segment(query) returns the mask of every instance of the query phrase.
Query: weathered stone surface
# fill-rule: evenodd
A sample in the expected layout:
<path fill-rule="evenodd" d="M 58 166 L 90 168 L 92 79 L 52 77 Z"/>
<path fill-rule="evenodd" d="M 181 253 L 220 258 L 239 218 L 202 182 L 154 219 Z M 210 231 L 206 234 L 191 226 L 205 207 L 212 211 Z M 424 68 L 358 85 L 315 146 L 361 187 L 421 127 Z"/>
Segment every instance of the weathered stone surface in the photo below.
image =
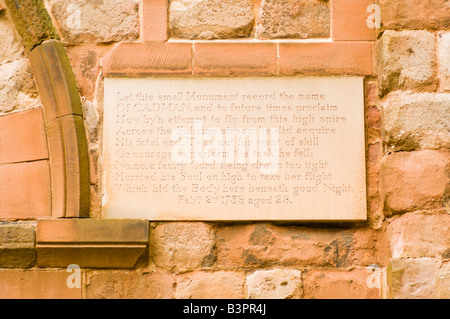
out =
<path fill-rule="evenodd" d="M 302 293 L 302 288 L 301 271 L 297 270 L 290 270 L 276 269 L 274 270 L 269 270 L 257 271 L 247 276 L 246 285 L 247 283 L 247 297 L 251 299 L 296 299 L 301 297 Z"/>
<path fill-rule="evenodd" d="M 139 26 L 139 0 L 124 0 L 120 1 L 114 0 L 93 1 L 75 0 L 47 0 L 51 13 L 57 21 L 62 37 L 64 41 L 72 44 L 77 43 L 94 43 L 107 42 L 130 41 L 137 39 L 140 31 Z"/>
<path fill-rule="evenodd" d="M 245 277 L 243 273 L 222 271 L 212 272 L 207 272 L 195 271 L 197 272 L 186 273 L 177 276 L 177 283 L 175 297 L 178 299 L 240 299 L 244 298 L 244 285 Z"/>
<path fill-rule="evenodd" d="M 354 269 L 346 271 L 328 270 L 309 270 L 303 273 L 304 297 L 306 299 L 376 299 L 380 298 L 380 290 L 377 284 L 378 278 L 370 278 L 371 275 L 378 276 L 379 273 L 373 273 L 373 274 L 365 269 Z"/>
<path fill-rule="evenodd" d="M 404 29 L 429 29 L 433 30 L 440 29 L 450 29 L 450 5 L 448 1 L 444 0 L 429 0 L 425 1 L 419 0 L 399 0 L 395 1 L 389 0 L 379 0 L 378 3 L 381 8 L 381 15 L 382 27 L 385 29 L 393 29 L 397 30 Z"/>
<path fill-rule="evenodd" d="M 111 47 L 110 45 L 89 45 L 81 45 L 67 48 L 67 54 L 70 60 L 76 80 L 80 95 L 88 99 L 92 99 L 94 97 L 97 80 L 100 72 L 100 61 L 103 56 Z"/>
<path fill-rule="evenodd" d="M 210 226 L 204 223 L 191 223 L 177 222 L 175 223 L 166 223 L 158 225 L 151 230 L 150 241 L 150 251 L 152 260 L 157 266 L 171 268 L 178 270 L 197 268 L 204 266 L 209 266 L 213 263 L 215 258 L 213 250 L 214 243 L 212 231 Z"/>
<path fill-rule="evenodd" d="M 302 0 L 298 1 L 290 0 L 266 0 L 262 2 L 259 15 L 257 30 L 257 36 L 260 38 L 325 38 L 330 36 L 330 13 L 328 1 L 318 0 Z"/>
<path fill-rule="evenodd" d="M 36 223 L 13 222 L 9 223 L 5 223 L 0 223 L 0 268 L 27 268 L 32 267 L 35 263 L 36 258 L 35 241 L 35 233 Z"/>
<path fill-rule="evenodd" d="M 450 119 L 450 94 L 442 93 L 443 94 L 400 92 L 396 92 L 389 95 L 383 105 L 384 113 L 384 141 L 389 151 L 407 151 L 421 149 L 429 149 L 450 148 L 450 131 L 449 127 Z"/>
<path fill-rule="evenodd" d="M 49 16 L 45 7 L 44 0 L 24 0 L 20 1 L 10 0 L 5 0 L 17 31 L 21 35 L 26 52 L 30 51 L 36 46 L 42 44 L 45 40 L 54 39 L 59 39 L 58 35 Z"/>
<path fill-rule="evenodd" d="M 419 258 L 417 259 L 392 259 L 387 269 L 388 297 L 391 299 L 432 299 L 436 297 L 437 260 L 430 258 Z"/>
<path fill-rule="evenodd" d="M 441 201 L 448 185 L 449 181 L 448 170 L 449 172 L 450 153 L 426 150 L 424 151 L 395 153 L 388 156 L 384 164 L 383 180 L 385 211 L 392 213 L 397 213 L 415 210 L 425 208 L 439 207 L 442 205 Z"/>
<path fill-rule="evenodd" d="M 0 35 L 1 33 L 0 42 L 0 65 L 19 59 L 23 54 L 24 49 L 22 44 L 17 36 L 16 36 L 12 22 L 9 21 L 4 13 L 0 12 Z"/>
<path fill-rule="evenodd" d="M 344 267 L 354 264 L 363 264 L 374 263 L 373 245 L 374 243 L 370 233 L 353 232 L 342 230 L 332 230 L 324 228 L 313 229 L 305 227 L 289 226 L 279 226 L 263 224 L 255 225 L 238 225 L 219 228 L 216 233 L 217 251 L 217 265 L 227 268 L 243 267 L 293 266 L 302 266 L 307 265 Z"/>
<path fill-rule="evenodd" d="M 9 112 L 13 110 L 33 108 L 39 106 L 41 102 L 37 98 L 37 92 L 30 67 L 26 59 L 20 59 L 0 66 L 0 113 Z"/>
<path fill-rule="evenodd" d="M 429 215 L 412 213 L 406 214 L 390 222 L 387 229 L 393 258 L 409 258 L 432 257 L 437 258 L 444 257 L 450 253 L 450 214 L 433 214 Z"/>
<path fill-rule="evenodd" d="M 444 32 L 438 34 L 438 53 L 439 69 L 440 87 L 441 91 L 446 92 L 450 92 L 450 32 Z"/>
<path fill-rule="evenodd" d="M 448 261 L 443 263 L 438 272 L 438 276 L 436 293 L 436 297 L 440 299 L 450 299 L 450 261 L 449 263 Z"/>
<path fill-rule="evenodd" d="M 81 287 L 68 288 L 67 281 L 71 274 L 64 270 L 0 270 L 0 299 L 81 299 Z M 84 276 L 81 272 L 79 276 Z"/>
<path fill-rule="evenodd" d="M 86 274 L 86 299 L 171 299 L 174 295 L 175 277 L 168 272 L 158 271 L 149 273 L 138 271 L 91 271 Z"/>
<path fill-rule="evenodd" d="M 253 26 L 254 18 L 253 5 L 251 0 L 171 0 L 169 10 L 169 17 L 170 35 L 175 38 L 198 39 L 231 38 L 249 36 Z"/>
<path fill-rule="evenodd" d="M 382 37 L 378 42 L 378 75 L 380 95 L 384 95 L 389 92 L 400 89 L 404 90 L 411 89 L 425 91 L 432 91 L 437 87 L 436 72 L 436 47 L 435 38 L 432 33 L 425 31 L 391 31 L 389 30 L 384 32 Z"/>

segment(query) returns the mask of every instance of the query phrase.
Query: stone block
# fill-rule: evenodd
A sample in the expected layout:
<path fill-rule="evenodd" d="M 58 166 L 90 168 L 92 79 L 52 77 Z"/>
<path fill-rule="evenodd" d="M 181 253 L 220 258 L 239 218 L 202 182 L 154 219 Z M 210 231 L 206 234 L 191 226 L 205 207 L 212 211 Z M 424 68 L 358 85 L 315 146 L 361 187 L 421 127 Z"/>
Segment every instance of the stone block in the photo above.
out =
<path fill-rule="evenodd" d="M 236 38 L 249 36 L 253 27 L 254 17 L 253 4 L 251 0 L 175 0 L 170 1 L 169 14 L 169 18 L 170 36 L 175 38 L 194 39 Z"/>
<path fill-rule="evenodd" d="M 382 96 L 392 91 L 400 90 L 434 91 L 437 87 L 437 80 L 436 75 L 437 71 L 436 56 L 436 43 L 434 34 L 427 31 L 400 31 L 400 32 L 388 30 L 384 32 L 381 38 L 378 42 L 378 70 L 379 92 Z"/>
<path fill-rule="evenodd" d="M 247 276 L 246 282 L 247 288 L 247 297 L 250 299 L 299 299 L 302 295 L 302 285 L 301 272 L 300 270 L 280 269 L 276 269 L 272 270 L 265 270 L 257 271 Z"/>
<path fill-rule="evenodd" d="M 415 93 L 407 92 L 396 93 L 389 95 L 383 104 L 384 114 L 383 118 L 384 130 L 384 141 L 388 151 L 408 151 L 420 149 L 446 149 L 450 148 L 450 131 L 447 126 L 450 121 L 450 94 Z"/>

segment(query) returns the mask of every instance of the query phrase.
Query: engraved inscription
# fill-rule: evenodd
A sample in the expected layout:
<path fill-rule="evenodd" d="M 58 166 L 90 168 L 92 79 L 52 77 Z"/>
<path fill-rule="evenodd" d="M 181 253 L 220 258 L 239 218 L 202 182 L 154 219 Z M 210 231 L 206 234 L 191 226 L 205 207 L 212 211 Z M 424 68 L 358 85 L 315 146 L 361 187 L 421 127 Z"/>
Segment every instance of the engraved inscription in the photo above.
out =
<path fill-rule="evenodd" d="M 365 151 L 362 77 L 308 77 L 304 78 L 193 78 L 105 79 L 104 139 L 103 162 L 104 177 L 103 194 L 104 213 L 106 218 L 143 218 L 155 220 L 360 220 L 366 218 L 365 197 Z"/>

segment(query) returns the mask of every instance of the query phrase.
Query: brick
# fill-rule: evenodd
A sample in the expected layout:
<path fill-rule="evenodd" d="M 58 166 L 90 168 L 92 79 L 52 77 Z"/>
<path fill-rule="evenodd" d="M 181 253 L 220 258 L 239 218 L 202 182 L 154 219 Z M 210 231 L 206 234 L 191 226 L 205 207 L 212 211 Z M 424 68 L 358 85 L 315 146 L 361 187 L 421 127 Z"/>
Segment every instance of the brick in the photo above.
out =
<path fill-rule="evenodd" d="M 0 116 L 0 164 L 48 159 L 48 154 L 45 128 L 41 109 L 38 108 L 30 110 Z"/>
<path fill-rule="evenodd" d="M 450 94 L 414 93 L 395 92 L 389 95 L 383 104 L 384 141 L 388 151 L 408 151 L 422 149 L 446 149 L 450 148 L 450 131 L 447 126 L 450 121 Z"/>
<path fill-rule="evenodd" d="M 447 214 L 434 214 L 430 215 L 413 213 L 409 213 L 401 216 L 390 222 L 387 228 L 388 235 L 393 258 L 418 258 L 423 257 L 446 258 L 450 251 L 450 216 Z"/>
<path fill-rule="evenodd" d="M 379 94 L 383 96 L 391 91 L 400 90 L 433 91 L 437 88 L 436 67 L 436 43 L 434 34 L 427 31 L 396 31 L 386 30 L 377 43 L 378 59 L 377 70 L 379 86 Z"/>
<path fill-rule="evenodd" d="M 436 295 L 437 261 L 431 258 L 418 258 L 416 259 L 392 259 L 387 269 L 388 299 L 434 299 Z"/>
<path fill-rule="evenodd" d="M 366 269 L 354 269 L 345 271 L 329 270 L 315 270 L 313 269 L 303 273 L 304 295 L 305 299 L 380 299 L 380 289 L 376 287 L 376 277 L 371 281 L 371 285 L 368 285 L 368 281 L 372 279 L 370 276 L 378 276 L 377 273 L 372 273 Z"/>
<path fill-rule="evenodd" d="M 113 76 L 129 76 L 142 77 L 160 74 L 169 75 L 192 74 L 192 44 L 188 43 L 149 42 L 144 43 L 122 43 L 111 52 L 104 57 L 103 62 L 103 72 L 106 77 Z"/>
<path fill-rule="evenodd" d="M 268 270 L 257 271 L 247 276 L 246 282 L 247 288 L 247 297 L 250 299 L 297 299 L 301 298 L 303 290 L 302 287 L 301 272 L 300 270 L 278 269 Z"/>
<path fill-rule="evenodd" d="M 372 165 L 376 164 L 380 160 L 382 153 L 381 148 L 381 144 L 378 142 L 367 145 L 369 146 L 368 147 L 368 156 L 369 164 Z"/>
<path fill-rule="evenodd" d="M 208 224 L 202 223 L 182 223 L 175 222 L 160 224 L 151 230 L 150 243 L 151 258 L 157 266 L 167 268 L 179 270 L 194 269 L 204 266 L 210 266 L 214 260 L 213 249 L 214 245 L 212 229 Z"/>
<path fill-rule="evenodd" d="M 381 8 L 381 18 L 383 30 L 387 29 L 396 30 L 406 29 L 415 30 L 430 29 L 428 30 L 450 29 L 450 7 L 446 0 L 430 0 L 426 1 L 416 0 L 401 0 L 397 1 L 383 0 L 379 0 L 378 3 Z"/>
<path fill-rule="evenodd" d="M 49 123 L 57 118 L 69 115 L 82 115 L 81 103 L 75 78 L 64 46 L 61 42 L 55 41 L 49 41 L 37 47 L 30 53 L 29 58 L 32 67 L 42 103 L 44 112 L 45 123 Z"/>
<path fill-rule="evenodd" d="M 365 84 L 366 104 L 370 106 L 374 106 L 377 105 L 378 101 L 378 83 L 375 81 L 367 81 Z"/>
<path fill-rule="evenodd" d="M 0 166 L 0 218 L 7 219 L 31 219 L 51 216 L 51 200 L 50 185 L 49 164 L 47 160 L 35 162 L 12 164 Z"/>
<path fill-rule="evenodd" d="M 75 263 L 81 267 L 100 268 L 130 268 L 134 266 L 141 255 L 146 251 L 148 242 L 148 222 L 143 220 L 105 220 L 83 219 L 55 219 L 53 220 L 39 220 L 37 228 L 37 262 L 40 267 L 64 267 L 69 264 Z"/>
<path fill-rule="evenodd" d="M 369 28 L 367 21 L 368 18 L 373 12 L 367 12 L 368 5 L 374 4 L 375 0 L 333 0 L 331 3 L 331 13 L 332 11 L 331 28 L 332 33 L 331 38 L 335 41 L 375 41 L 375 28 Z"/>
<path fill-rule="evenodd" d="M 264 224 L 238 225 L 221 227 L 216 231 L 217 260 L 216 264 L 222 268 L 231 269 L 238 267 L 269 267 L 282 266 L 291 267 L 295 266 L 300 267 L 307 265 L 322 266 L 344 267 L 362 262 L 366 263 L 368 259 L 363 259 L 361 255 L 356 254 L 354 246 L 358 244 L 355 234 L 351 231 L 333 230 L 323 228 L 311 229 L 306 227 L 292 226 L 279 226 Z"/>
<path fill-rule="evenodd" d="M 398 213 L 417 210 L 420 209 L 437 207 L 441 206 L 443 197 L 449 182 L 448 170 L 450 158 L 450 154 L 444 152 L 432 151 L 427 150 L 425 151 L 395 153 L 388 156 L 383 166 L 383 183 L 385 211 L 391 213 Z"/>
<path fill-rule="evenodd" d="M 35 223 L 21 222 L 5 222 L 0 224 L 0 268 L 29 268 L 34 266 L 36 258 L 35 241 Z"/>
<path fill-rule="evenodd" d="M 277 71 L 277 49 L 275 43 L 196 43 L 194 46 L 194 73 L 197 75 L 224 75 L 228 76 L 237 75 L 275 75 Z"/>
<path fill-rule="evenodd" d="M 175 279 L 173 275 L 165 271 L 159 271 L 148 273 L 140 271 L 91 271 L 86 274 L 86 298 L 91 299 L 173 299 L 175 290 Z"/>
<path fill-rule="evenodd" d="M 372 54 L 373 46 L 371 42 L 358 42 L 353 42 L 314 43 L 279 43 L 279 71 L 280 75 L 292 75 L 296 74 L 313 75 L 335 75 L 369 75 L 373 74 L 373 61 Z"/>
<path fill-rule="evenodd" d="M 89 213 L 90 201 L 89 166 L 89 161 L 84 126 L 82 117 L 78 116 L 65 116 L 52 122 L 47 125 L 47 133 L 49 146 L 50 156 L 52 184 L 52 211 L 54 217 L 87 217 Z"/>
<path fill-rule="evenodd" d="M 176 291 L 175 295 L 176 299 L 240 299 L 244 298 L 244 284 L 245 278 L 244 273 L 223 271 L 209 272 L 196 271 L 193 272 L 181 274 L 177 276 Z"/>
<path fill-rule="evenodd" d="M 168 0 L 143 0 L 141 4 L 141 37 L 144 42 L 151 41 L 166 41 L 168 38 Z"/>
<path fill-rule="evenodd" d="M 439 71 L 440 87 L 440 91 L 445 92 L 450 92 L 450 32 L 446 31 L 448 32 L 443 32 L 439 33 L 437 38 L 438 40 L 438 51 Z"/>
<path fill-rule="evenodd" d="M 0 299 L 81 299 L 81 288 L 68 288 L 67 281 L 68 278 L 71 274 L 65 271 L 53 270 L 0 270 L 0 294 Z"/>

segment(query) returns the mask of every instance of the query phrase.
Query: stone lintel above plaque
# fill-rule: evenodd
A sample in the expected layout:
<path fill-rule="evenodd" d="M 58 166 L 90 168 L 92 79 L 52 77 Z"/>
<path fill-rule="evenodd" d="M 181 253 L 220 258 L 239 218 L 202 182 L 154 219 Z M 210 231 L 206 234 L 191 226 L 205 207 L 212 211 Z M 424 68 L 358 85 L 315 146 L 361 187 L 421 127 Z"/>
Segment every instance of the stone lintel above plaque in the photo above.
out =
<path fill-rule="evenodd" d="M 273 41 L 243 41 L 236 40 L 215 42 L 195 41 L 188 42 L 182 41 L 131 43 L 121 43 L 108 54 L 103 60 L 103 70 L 105 77 L 133 77 L 190 75 L 195 76 L 272 76 L 299 75 L 373 75 L 373 42 L 369 41 L 285 41 L 281 42 Z"/>

